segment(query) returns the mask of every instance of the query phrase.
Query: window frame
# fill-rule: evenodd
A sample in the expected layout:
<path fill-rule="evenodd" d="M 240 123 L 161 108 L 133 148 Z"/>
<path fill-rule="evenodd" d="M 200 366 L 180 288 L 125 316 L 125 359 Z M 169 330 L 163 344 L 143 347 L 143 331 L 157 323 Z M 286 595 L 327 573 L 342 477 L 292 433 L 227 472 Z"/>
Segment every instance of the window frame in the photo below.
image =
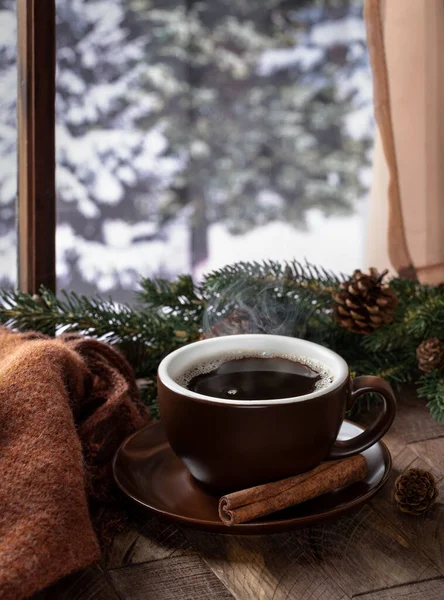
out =
<path fill-rule="evenodd" d="M 55 72 L 56 68 L 55 45 L 55 0 L 17 0 L 17 71 L 18 75 L 17 106 L 18 140 L 18 183 L 17 206 L 18 262 L 18 288 L 23 292 L 37 293 L 42 285 L 55 292 L 56 287 L 56 249 L 55 245 L 56 223 L 55 158 Z"/>

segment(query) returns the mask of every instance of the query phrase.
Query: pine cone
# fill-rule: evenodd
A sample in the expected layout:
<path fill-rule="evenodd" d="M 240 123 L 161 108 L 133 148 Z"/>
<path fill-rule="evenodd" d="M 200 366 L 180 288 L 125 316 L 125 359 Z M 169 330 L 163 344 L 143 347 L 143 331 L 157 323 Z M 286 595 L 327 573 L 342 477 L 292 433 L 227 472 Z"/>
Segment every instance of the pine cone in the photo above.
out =
<path fill-rule="evenodd" d="M 420 515 L 431 507 L 435 502 L 438 495 L 438 490 L 433 475 L 427 471 L 413 468 L 402 474 L 395 481 L 394 497 L 399 509 L 403 512 L 415 515 Z"/>
<path fill-rule="evenodd" d="M 417 347 L 416 354 L 419 369 L 426 373 L 430 373 L 434 370 L 444 365 L 444 344 L 438 338 L 434 337 L 425 340 Z"/>
<path fill-rule="evenodd" d="M 379 274 L 375 268 L 370 268 L 370 274 L 363 273 L 359 270 L 355 270 L 351 279 L 341 284 L 339 292 L 333 293 L 332 297 L 335 302 L 334 315 L 339 324 L 352 332 L 364 334 L 370 333 L 384 324 L 392 321 L 394 310 L 398 303 L 396 295 L 388 284 L 383 284 L 382 280 L 388 271 Z"/>

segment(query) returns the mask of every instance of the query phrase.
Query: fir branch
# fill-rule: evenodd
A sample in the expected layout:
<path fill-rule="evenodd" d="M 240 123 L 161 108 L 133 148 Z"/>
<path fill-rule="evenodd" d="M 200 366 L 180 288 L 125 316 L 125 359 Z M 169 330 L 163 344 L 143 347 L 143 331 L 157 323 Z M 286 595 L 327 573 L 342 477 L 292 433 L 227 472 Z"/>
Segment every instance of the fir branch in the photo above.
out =
<path fill-rule="evenodd" d="M 243 281 L 245 286 L 262 284 L 266 283 L 271 284 L 275 283 L 279 287 L 283 287 L 287 293 L 292 292 L 296 293 L 309 292 L 316 297 L 319 302 L 326 298 L 330 304 L 332 292 L 337 289 L 343 277 L 339 277 L 328 271 L 307 263 L 304 265 L 296 261 L 281 263 L 273 261 L 267 261 L 262 263 L 254 262 L 250 263 L 240 262 L 212 272 L 205 277 L 202 287 L 206 294 L 210 295 L 221 294 L 226 295 L 229 290 L 240 287 Z"/>
<path fill-rule="evenodd" d="M 437 295 L 433 294 L 426 298 L 423 298 L 418 305 L 413 304 L 406 312 L 404 323 L 404 330 L 406 335 L 410 336 L 418 341 L 431 337 L 437 337 L 444 340 L 444 295 Z"/>
<path fill-rule="evenodd" d="M 285 267 L 290 269 L 292 271 L 293 277 L 298 283 L 314 283 L 322 286 L 324 290 L 332 291 L 338 287 L 342 282 L 349 278 L 343 274 L 337 275 L 331 271 L 324 268 L 308 263 L 307 261 L 303 264 L 295 260 L 293 261 L 284 263 Z"/>
<path fill-rule="evenodd" d="M 164 314 L 167 309 L 179 313 L 189 313 L 197 319 L 201 316 L 205 303 L 193 281 L 190 275 L 181 275 L 174 281 L 170 281 L 158 278 L 154 279 L 143 278 L 140 283 L 141 291 L 138 292 L 137 296 L 140 303 L 152 309 L 156 309 Z"/>
<path fill-rule="evenodd" d="M 178 347 L 198 339 L 202 331 L 225 321 L 229 324 L 237 307 L 254 331 L 295 336 L 317 342 L 339 353 L 349 364 L 354 375 L 369 374 L 379 376 L 395 385 L 417 380 L 419 375 L 415 351 L 421 341 L 435 336 L 444 341 L 444 293 L 442 289 L 396 278 L 389 283 L 399 299 L 392 323 L 381 327 L 369 335 L 359 335 L 339 326 L 333 317 L 332 294 L 346 278 L 309 264 L 268 262 L 238 263 L 210 273 L 199 287 L 187 274 L 172 282 L 161 279 L 142 279 L 138 306 L 131 307 L 97 297 L 91 298 L 63 292 L 58 297 L 43 288 L 39 297 L 15 291 L 0 291 L 0 323 L 21 330 L 35 330 L 49 334 L 59 334 L 69 331 L 79 332 L 119 346 L 135 369 L 136 375 L 147 383 L 141 387 L 141 393 L 150 409 L 156 413 L 157 403 L 155 376 L 158 364 L 163 357 Z M 444 371 L 437 370 L 419 379 L 419 395 L 426 398 L 433 417 L 444 423 Z M 376 398 L 367 395 L 356 407 L 370 406 Z"/>
<path fill-rule="evenodd" d="M 51 335 L 55 333 L 78 332 L 120 346 L 125 353 L 132 354 L 138 358 L 131 361 L 137 373 L 141 375 L 149 373 L 156 368 L 160 359 L 174 349 L 197 339 L 199 332 L 198 326 L 189 322 L 185 323 L 181 317 L 176 315 L 160 315 L 154 310 L 143 309 L 137 310 L 128 306 L 97 298 L 91 299 L 71 293 L 62 292 L 61 298 L 57 298 L 53 293 L 42 287 L 40 296 L 32 296 L 21 292 L 1 291 L 0 296 L 0 323 L 22 331 L 33 330 Z"/>
<path fill-rule="evenodd" d="M 163 320 L 157 314 L 146 311 L 135 311 L 126 305 L 118 304 L 99 298 L 89 298 L 72 293 L 62 292 L 62 298 L 58 298 L 48 290 L 42 287 L 40 296 L 32 296 L 19 292 L 3 292 L 0 298 L 0 319 L 2 323 L 21 330 L 33 329 L 45 333 L 51 333 L 55 326 L 58 333 L 65 331 L 76 331 L 100 338 L 105 337 L 107 341 L 113 343 L 122 339 L 136 340 L 141 338 L 154 340 L 156 333 L 165 326 Z"/>
<path fill-rule="evenodd" d="M 419 379 L 419 383 L 417 391 L 419 397 L 424 398 L 428 400 L 427 406 L 429 409 L 433 418 L 437 421 L 444 424 L 444 372 L 441 370 L 437 370 L 428 375 L 424 375 Z"/>
<path fill-rule="evenodd" d="M 423 285 L 416 281 L 396 277 L 389 280 L 390 287 L 391 287 L 397 296 L 401 303 L 410 303 L 411 299 L 415 298 L 419 298 L 429 286 Z"/>
<path fill-rule="evenodd" d="M 398 353 L 384 353 L 383 355 L 377 354 L 373 355 L 369 354 L 364 359 L 355 361 L 349 360 L 351 370 L 357 375 L 373 375 L 381 378 L 393 384 L 399 384 L 411 382 L 417 373 L 416 358 L 409 351 L 400 356 Z"/>
<path fill-rule="evenodd" d="M 392 352 L 398 349 L 404 348 L 406 343 L 406 331 L 404 318 L 403 314 L 399 315 L 395 310 L 395 317 L 392 323 L 382 326 L 370 335 L 364 336 L 362 342 L 362 346 L 365 352 L 371 352 L 375 353 L 384 352 Z"/>

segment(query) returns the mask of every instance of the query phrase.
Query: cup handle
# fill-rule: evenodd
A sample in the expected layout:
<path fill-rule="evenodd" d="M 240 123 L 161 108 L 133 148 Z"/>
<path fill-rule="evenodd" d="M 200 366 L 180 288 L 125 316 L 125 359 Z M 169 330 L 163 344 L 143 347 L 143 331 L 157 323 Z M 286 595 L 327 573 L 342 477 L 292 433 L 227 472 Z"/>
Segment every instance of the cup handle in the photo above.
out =
<path fill-rule="evenodd" d="M 351 393 L 347 408 L 349 410 L 357 398 L 365 394 L 370 392 L 378 394 L 383 400 L 383 407 L 381 412 L 375 422 L 359 435 L 351 439 L 341 441 L 337 440 L 327 458 L 327 460 L 342 459 L 359 453 L 365 450 L 380 440 L 390 427 L 394 419 L 396 412 L 396 399 L 392 387 L 381 378 L 373 376 L 361 376 L 351 380 Z"/>

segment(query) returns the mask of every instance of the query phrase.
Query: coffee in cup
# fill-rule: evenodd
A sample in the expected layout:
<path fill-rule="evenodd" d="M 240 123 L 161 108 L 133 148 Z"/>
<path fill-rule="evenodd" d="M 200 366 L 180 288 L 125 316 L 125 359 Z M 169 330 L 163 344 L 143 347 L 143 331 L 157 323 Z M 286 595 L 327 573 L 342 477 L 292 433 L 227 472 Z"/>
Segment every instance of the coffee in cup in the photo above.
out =
<path fill-rule="evenodd" d="M 203 395 L 230 400 L 268 400 L 306 395 L 327 386 L 333 379 L 333 374 L 326 366 L 317 361 L 306 357 L 286 356 L 274 355 L 264 352 L 260 354 L 245 354 L 237 353 L 220 356 L 207 361 L 203 361 L 194 367 L 186 371 L 176 379 L 177 383 L 190 390 Z"/>

